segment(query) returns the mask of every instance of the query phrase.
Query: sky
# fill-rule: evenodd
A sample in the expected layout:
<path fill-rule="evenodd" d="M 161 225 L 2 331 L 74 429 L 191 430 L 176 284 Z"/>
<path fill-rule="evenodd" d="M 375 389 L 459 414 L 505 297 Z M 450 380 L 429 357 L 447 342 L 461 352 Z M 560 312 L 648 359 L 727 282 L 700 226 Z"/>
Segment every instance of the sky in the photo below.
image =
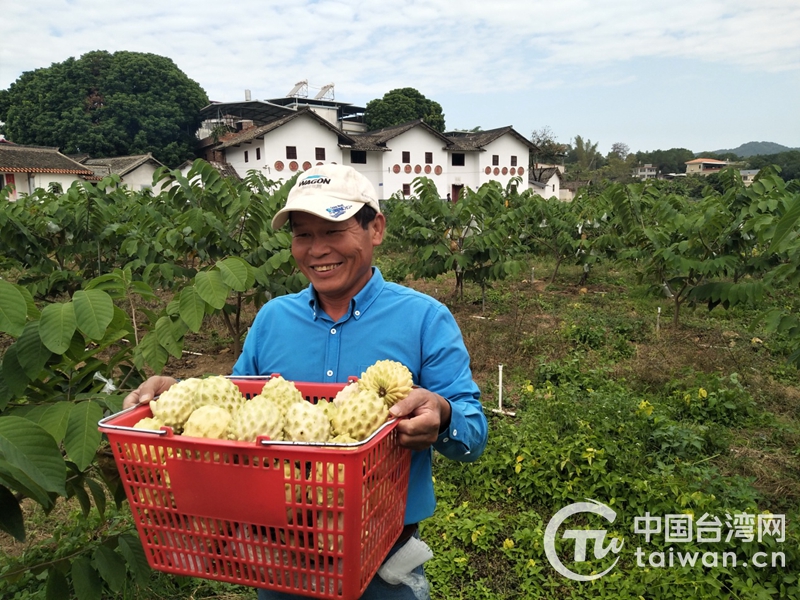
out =
<path fill-rule="evenodd" d="M 412 87 L 443 106 L 447 130 L 512 126 L 524 137 L 548 127 L 558 142 L 571 143 L 577 134 L 606 154 L 614 143 L 626 143 L 632 152 L 685 147 L 695 152 L 734 148 L 748 141 L 769 141 L 800 148 L 800 3 L 796 0 L 661 0 L 403 0 L 399 2 L 371 0 L 136 0 L 37 0 L 33 2 L 2 1 L 4 32 L 0 39 L 0 89 L 7 89 L 21 74 L 95 50 L 148 52 L 171 58 L 179 68 L 204 89 L 212 101 L 242 101 L 248 89 L 252 99 L 266 100 L 286 96 L 297 81 L 307 80 L 311 97 L 326 84 L 333 83 L 335 100 L 361 106 L 395 88 Z"/>

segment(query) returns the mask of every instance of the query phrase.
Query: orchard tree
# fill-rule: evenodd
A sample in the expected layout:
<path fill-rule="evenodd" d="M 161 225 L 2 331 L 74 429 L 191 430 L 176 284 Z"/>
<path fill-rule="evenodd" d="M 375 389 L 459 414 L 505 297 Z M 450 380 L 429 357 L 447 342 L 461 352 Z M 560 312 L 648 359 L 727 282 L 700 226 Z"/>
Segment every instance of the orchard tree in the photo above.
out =
<path fill-rule="evenodd" d="M 545 126 L 540 129 L 533 131 L 530 138 L 532 143 L 536 146 L 535 150 L 531 152 L 531 169 L 535 163 L 555 164 L 563 163 L 564 157 L 566 156 L 567 146 L 556 141 L 555 135 L 549 126 Z"/>
<path fill-rule="evenodd" d="M 440 104 L 427 98 L 414 88 L 399 88 L 385 94 L 382 99 L 374 99 L 367 103 L 364 116 L 365 122 L 369 130 L 374 130 L 394 126 L 421 118 L 428 125 L 440 133 L 445 131 L 445 118 Z"/>
<path fill-rule="evenodd" d="M 63 153 L 87 153 L 94 157 L 111 157 L 151 152 L 162 163 L 174 167 L 193 156 L 195 133 L 199 125 L 199 110 L 209 103 L 205 91 L 179 69 L 171 59 L 150 53 L 94 51 L 47 67 L 23 73 L 8 89 L 0 93 L 0 120 L 5 122 L 5 135 L 15 143 L 58 147 Z"/>

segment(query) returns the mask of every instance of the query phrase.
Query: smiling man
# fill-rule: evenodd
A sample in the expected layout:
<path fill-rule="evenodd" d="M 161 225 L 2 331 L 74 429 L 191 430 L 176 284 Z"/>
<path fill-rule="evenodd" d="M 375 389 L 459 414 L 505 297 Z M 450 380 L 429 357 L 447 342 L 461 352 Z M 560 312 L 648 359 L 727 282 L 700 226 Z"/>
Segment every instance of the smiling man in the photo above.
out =
<path fill-rule="evenodd" d="M 276 372 L 293 381 L 343 383 L 352 375 L 360 376 L 375 361 L 389 359 L 403 363 L 412 373 L 415 387 L 409 395 L 390 409 L 391 415 L 402 419 L 397 427 L 400 443 L 413 450 L 404 528 L 390 555 L 404 547 L 412 536 L 418 537 L 418 523 L 433 514 L 435 506 L 432 472 L 433 449 L 453 460 L 469 462 L 481 456 L 487 441 L 487 423 L 480 401 L 480 391 L 472 379 L 468 355 L 459 328 L 449 310 L 435 299 L 406 287 L 385 281 L 377 268 L 372 266 L 374 248 L 382 242 L 386 224 L 372 184 L 353 168 L 337 165 L 322 165 L 305 172 L 290 191 L 285 207 L 276 214 L 271 224 L 276 231 L 288 222 L 292 232 L 292 255 L 311 284 L 302 292 L 274 298 L 258 312 L 233 371 L 234 375 L 269 375 Z M 422 565 L 393 577 L 391 583 L 382 579 L 380 570 L 361 598 L 381 600 L 429 598 Z M 126 398 L 125 406 L 148 401 L 175 382 L 171 378 L 151 378 Z M 286 594 L 259 589 L 259 600 L 295 598 Z"/>

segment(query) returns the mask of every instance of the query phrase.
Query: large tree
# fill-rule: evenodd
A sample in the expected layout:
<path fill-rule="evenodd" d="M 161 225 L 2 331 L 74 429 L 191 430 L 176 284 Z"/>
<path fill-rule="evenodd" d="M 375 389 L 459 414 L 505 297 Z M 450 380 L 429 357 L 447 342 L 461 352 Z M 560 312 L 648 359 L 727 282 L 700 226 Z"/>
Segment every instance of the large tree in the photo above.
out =
<path fill-rule="evenodd" d="M 207 95 L 200 85 L 185 75 L 170 58 L 147 53 L 94 51 L 47 67 L 24 73 L 6 90 L 0 92 L 0 120 L 5 121 L 5 135 L 16 143 L 59 147 L 64 153 L 87 153 L 94 157 L 110 157 L 151 152 L 159 160 L 169 166 L 176 166 L 193 155 L 195 133 L 199 124 L 199 110 L 208 103 Z"/>
<path fill-rule="evenodd" d="M 427 98 L 414 88 L 399 88 L 385 94 L 382 99 L 375 99 L 367 102 L 364 118 L 369 131 L 397 125 L 420 118 L 428 125 L 440 133 L 445 131 L 445 118 L 440 104 Z"/>
<path fill-rule="evenodd" d="M 556 141 L 555 135 L 549 126 L 545 126 L 538 130 L 534 130 L 531 135 L 531 142 L 537 147 L 531 154 L 531 163 L 562 164 L 566 155 L 567 150 L 567 146 Z"/>

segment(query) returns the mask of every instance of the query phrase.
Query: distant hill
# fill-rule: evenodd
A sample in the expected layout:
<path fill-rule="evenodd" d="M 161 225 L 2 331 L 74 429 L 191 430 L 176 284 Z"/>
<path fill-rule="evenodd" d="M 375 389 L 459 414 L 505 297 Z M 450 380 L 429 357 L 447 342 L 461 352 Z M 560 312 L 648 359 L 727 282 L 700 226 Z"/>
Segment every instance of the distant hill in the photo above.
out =
<path fill-rule="evenodd" d="M 777 143 L 764 141 L 760 142 L 751 141 L 741 145 L 738 148 L 717 150 L 712 153 L 719 155 L 731 153 L 743 158 L 758 155 L 770 155 L 793 150 L 800 150 L 800 148 L 791 148 Z"/>

